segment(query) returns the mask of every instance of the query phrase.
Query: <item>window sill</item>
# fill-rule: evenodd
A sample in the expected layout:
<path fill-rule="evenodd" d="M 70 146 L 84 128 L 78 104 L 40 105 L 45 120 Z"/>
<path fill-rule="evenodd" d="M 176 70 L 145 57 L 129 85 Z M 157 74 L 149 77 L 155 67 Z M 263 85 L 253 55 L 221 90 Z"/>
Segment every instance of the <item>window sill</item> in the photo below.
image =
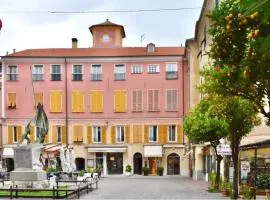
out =
<path fill-rule="evenodd" d="M 114 79 L 114 81 L 125 81 L 127 79 Z"/>
<path fill-rule="evenodd" d="M 50 113 L 62 113 L 62 111 L 50 111 Z"/>
<path fill-rule="evenodd" d="M 160 72 L 148 72 L 148 74 L 160 74 Z"/>
<path fill-rule="evenodd" d="M 148 110 L 148 112 L 160 112 L 160 110 Z"/>
<path fill-rule="evenodd" d="M 126 111 L 114 111 L 114 113 L 126 113 Z"/>
<path fill-rule="evenodd" d="M 76 82 L 80 81 L 84 81 L 82 80 L 73 80 L 71 81 L 76 81 Z"/>
<path fill-rule="evenodd" d="M 178 112 L 178 110 L 166 110 L 166 112 Z"/>
<path fill-rule="evenodd" d="M 44 79 L 42 80 L 32 80 L 35 81 L 44 81 Z"/>
<path fill-rule="evenodd" d="M 116 141 L 117 144 L 124 144 L 126 142 L 124 141 L 122 142 Z"/>
<path fill-rule="evenodd" d="M 166 80 L 178 80 L 178 78 L 166 78 Z"/>
<path fill-rule="evenodd" d="M 59 80 L 52 80 L 51 78 L 51 81 L 63 81 L 61 79 Z"/>
<path fill-rule="evenodd" d="M 89 111 L 92 113 L 103 113 L 103 111 Z"/>
<path fill-rule="evenodd" d="M 102 79 L 96 80 L 97 79 L 92 79 L 89 81 L 98 82 L 102 81 Z"/>
<path fill-rule="evenodd" d="M 139 113 L 144 112 L 142 110 L 136 111 L 135 110 L 131 112 L 135 113 Z"/>

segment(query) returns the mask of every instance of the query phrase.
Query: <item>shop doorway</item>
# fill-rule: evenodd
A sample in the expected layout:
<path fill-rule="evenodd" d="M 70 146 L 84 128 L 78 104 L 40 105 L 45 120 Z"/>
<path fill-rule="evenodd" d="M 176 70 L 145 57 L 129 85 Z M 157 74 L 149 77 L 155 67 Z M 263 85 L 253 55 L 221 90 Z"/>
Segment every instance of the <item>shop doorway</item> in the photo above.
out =
<path fill-rule="evenodd" d="M 133 158 L 134 166 L 133 165 L 134 170 L 134 174 L 142 174 L 142 154 L 140 153 L 135 153 Z"/>
<path fill-rule="evenodd" d="M 153 175 L 157 175 L 157 159 L 155 158 L 149 158 L 149 174 Z"/>
<path fill-rule="evenodd" d="M 123 174 L 123 153 L 108 153 L 107 156 L 107 162 L 108 174 Z"/>
<path fill-rule="evenodd" d="M 6 158 L 6 166 L 7 172 L 10 172 L 14 170 L 14 159 L 12 158 Z"/>
<path fill-rule="evenodd" d="M 167 158 L 167 174 L 170 175 L 179 175 L 180 173 L 180 156 L 175 153 L 170 154 Z"/>
<path fill-rule="evenodd" d="M 75 159 L 76 170 L 81 171 L 79 170 L 84 170 L 85 168 L 85 159 L 80 157 L 76 158 Z"/>

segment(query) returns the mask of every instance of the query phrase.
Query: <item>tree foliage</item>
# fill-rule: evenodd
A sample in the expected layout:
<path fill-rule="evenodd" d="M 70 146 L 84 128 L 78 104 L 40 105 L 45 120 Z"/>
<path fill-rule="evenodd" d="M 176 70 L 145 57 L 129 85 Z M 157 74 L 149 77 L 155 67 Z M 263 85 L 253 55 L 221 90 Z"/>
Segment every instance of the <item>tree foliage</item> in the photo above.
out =
<path fill-rule="evenodd" d="M 269 0 L 252 1 L 250 0 L 224 0 L 213 10 L 209 16 L 212 22 L 209 30 L 212 40 L 210 51 L 208 53 L 210 58 L 213 62 L 213 70 L 208 68 L 203 73 L 204 79 L 210 79 L 208 83 L 203 86 L 203 91 L 209 93 L 214 93 L 227 96 L 239 96 L 254 102 L 255 108 L 261 112 L 268 120 L 268 125 L 270 125 L 270 111 L 265 107 L 270 105 L 270 58 L 269 37 L 270 33 L 269 14 Z M 258 6 L 254 7 L 256 1 Z"/>

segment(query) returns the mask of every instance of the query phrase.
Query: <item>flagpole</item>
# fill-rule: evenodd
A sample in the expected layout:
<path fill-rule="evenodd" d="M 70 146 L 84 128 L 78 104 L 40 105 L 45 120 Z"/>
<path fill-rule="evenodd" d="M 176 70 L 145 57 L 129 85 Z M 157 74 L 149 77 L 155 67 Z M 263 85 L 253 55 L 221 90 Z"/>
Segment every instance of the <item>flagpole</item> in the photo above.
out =
<path fill-rule="evenodd" d="M 34 86 L 33 80 L 32 69 L 31 64 L 30 66 L 30 70 L 31 74 L 30 72 L 31 80 L 33 95 L 34 105 L 35 111 L 37 109 L 36 100 Z"/>

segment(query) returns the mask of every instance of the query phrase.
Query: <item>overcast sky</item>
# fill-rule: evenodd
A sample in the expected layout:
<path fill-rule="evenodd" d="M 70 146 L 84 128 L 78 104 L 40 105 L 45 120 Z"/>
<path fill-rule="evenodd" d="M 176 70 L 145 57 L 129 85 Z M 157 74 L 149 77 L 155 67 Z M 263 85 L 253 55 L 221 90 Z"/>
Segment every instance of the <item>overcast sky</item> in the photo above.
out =
<path fill-rule="evenodd" d="M 140 39 L 140 35 L 145 34 L 145 39 L 143 42 L 143 46 L 150 42 L 154 43 L 158 46 L 177 46 L 184 45 L 186 39 L 194 36 L 195 23 L 199 16 L 200 9 L 169 11 L 154 12 L 120 13 L 110 13 L 86 14 L 82 13 L 78 14 L 51 14 L 50 11 L 90 11 L 113 10 L 159 9 L 168 8 L 193 8 L 202 6 L 203 0 L 106 0 L 0 0 L 0 19 L 4 22 L 0 36 L 0 55 L 5 55 L 7 51 L 11 52 L 14 48 L 18 51 L 33 48 L 67 48 L 71 47 L 71 38 L 74 37 L 78 38 L 78 47 L 84 48 L 92 46 L 92 38 L 88 28 L 92 25 L 103 22 L 108 18 L 112 22 L 123 25 L 127 36 L 124 40 L 124 46 L 141 46 Z"/>

